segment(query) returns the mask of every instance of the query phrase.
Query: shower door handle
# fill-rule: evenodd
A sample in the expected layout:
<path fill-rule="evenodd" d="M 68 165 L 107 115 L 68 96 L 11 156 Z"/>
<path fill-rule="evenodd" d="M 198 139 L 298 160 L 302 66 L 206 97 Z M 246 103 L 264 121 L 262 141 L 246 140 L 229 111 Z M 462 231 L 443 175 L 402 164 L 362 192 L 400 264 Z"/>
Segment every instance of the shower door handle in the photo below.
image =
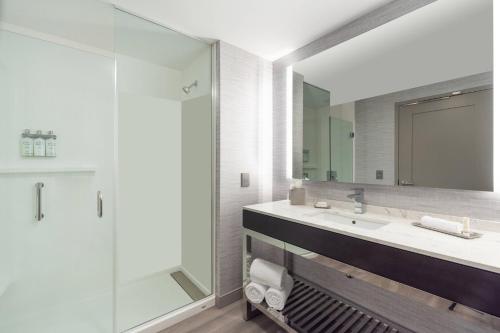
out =
<path fill-rule="evenodd" d="M 97 193 L 97 216 L 100 218 L 102 218 L 103 214 L 103 198 L 102 193 L 103 192 L 99 191 Z"/>
<path fill-rule="evenodd" d="M 44 187 L 44 183 L 40 182 L 39 182 L 35 184 L 36 194 L 36 211 L 35 218 L 37 222 L 40 222 L 44 217 L 44 215 L 42 211 L 42 188 Z"/>

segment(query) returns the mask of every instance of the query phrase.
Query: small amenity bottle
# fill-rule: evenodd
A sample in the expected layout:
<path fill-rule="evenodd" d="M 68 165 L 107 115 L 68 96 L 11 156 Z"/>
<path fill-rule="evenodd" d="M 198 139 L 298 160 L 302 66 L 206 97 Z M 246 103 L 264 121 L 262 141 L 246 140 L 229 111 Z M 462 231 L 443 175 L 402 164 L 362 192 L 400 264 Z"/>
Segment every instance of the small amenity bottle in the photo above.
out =
<path fill-rule="evenodd" d="M 33 138 L 30 135 L 30 131 L 29 129 L 25 129 L 21 137 L 21 156 L 29 157 L 33 156 L 34 150 L 33 148 L 34 142 Z"/>
<path fill-rule="evenodd" d="M 38 157 L 44 157 L 45 155 L 45 140 L 42 135 L 42 131 L 41 130 L 37 130 L 35 139 L 33 141 L 33 156 Z"/>
<path fill-rule="evenodd" d="M 55 157 L 56 155 L 56 140 L 57 138 L 53 131 L 48 131 L 48 135 L 46 139 L 45 140 L 45 156 L 50 157 Z"/>

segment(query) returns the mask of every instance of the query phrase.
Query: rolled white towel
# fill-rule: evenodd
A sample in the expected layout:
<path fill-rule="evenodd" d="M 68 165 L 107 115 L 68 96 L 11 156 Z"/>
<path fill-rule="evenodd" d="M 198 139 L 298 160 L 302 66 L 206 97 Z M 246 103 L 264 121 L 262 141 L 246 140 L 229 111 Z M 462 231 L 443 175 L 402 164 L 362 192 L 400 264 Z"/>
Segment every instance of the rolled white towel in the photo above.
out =
<path fill-rule="evenodd" d="M 423 216 L 421 219 L 421 224 L 425 226 L 445 231 L 455 233 L 460 233 L 464 230 L 463 228 L 463 224 L 458 222 L 455 222 L 443 219 L 431 217 L 429 216 Z"/>
<path fill-rule="evenodd" d="M 265 299 L 267 303 L 270 307 L 279 311 L 283 310 L 286 304 L 288 298 L 293 288 L 294 284 L 293 278 L 287 274 L 285 280 L 285 285 L 283 289 L 270 288 L 266 291 L 265 295 Z"/>
<path fill-rule="evenodd" d="M 284 287 L 285 278 L 287 275 L 286 269 L 282 266 L 272 263 L 262 259 L 257 258 L 253 260 L 250 269 L 250 277 L 251 281 L 267 286 L 277 289 L 283 289 Z"/>
<path fill-rule="evenodd" d="M 256 304 L 260 304 L 264 299 L 267 288 L 264 286 L 260 284 L 254 282 L 250 282 L 245 288 L 245 294 L 247 299 L 251 302 Z"/>

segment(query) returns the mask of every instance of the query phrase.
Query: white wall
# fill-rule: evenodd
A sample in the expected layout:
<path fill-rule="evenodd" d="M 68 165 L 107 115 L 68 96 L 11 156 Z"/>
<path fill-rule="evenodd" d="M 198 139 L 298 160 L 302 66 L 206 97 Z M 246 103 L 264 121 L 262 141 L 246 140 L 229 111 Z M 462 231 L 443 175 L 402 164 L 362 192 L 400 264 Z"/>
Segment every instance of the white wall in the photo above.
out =
<path fill-rule="evenodd" d="M 181 162 L 181 112 L 180 91 L 181 73 L 170 69 L 125 56 L 119 54 L 117 58 L 118 110 L 118 159 L 119 203 L 117 220 L 118 270 L 119 281 L 124 282 L 147 276 L 154 273 L 175 267 L 181 264 Z"/>
<path fill-rule="evenodd" d="M 194 60 L 192 64 L 182 71 L 182 85 L 188 85 L 196 79 L 199 85 L 192 89 L 189 95 L 183 93 L 182 112 L 182 267 L 185 273 L 203 291 L 207 294 L 212 293 L 212 272 L 213 268 L 212 257 L 212 148 L 212 126 L 212 98 L 211 47 L 207 45 L 206 49 Z"/>
<path fill-rule="evenodd" d="M 158 65 L 125 55 L 119 54 L 117 57 L 117 83 L 119 92 L 129 93 L 138 95 L 180 101 L 181 97 L 181 72 L 170 68 Z"/>
<path fill-rule="evenodd" d="M 211 293 L 212 287 L 212 163 L 212 99 L 210 94 L 196 98 L 187 100 L 182 103 L 182 268 L 195 284 L 207 294 Z"/>
<path fill-rule="evenodd" d="M 111 52 L 113 51 L 113 7 L 108 3 L 98 0 L 45 0 L 41 1 L 25 0 L 0 0 L 0 23 L 5 23 L 26 29 L 36 33 L 50 35 L 69 42 L 89 46 L 94 48 Z"/>
<path fill-rule="evenodd" d="M 191 89 L 190 94 L 181 93 L 181 98 L 183 101 L 197 98 L 201 96 L 212 95 L 212 80 L 211 47 L 208 46 L 203 50 L 198 55 L 189 66 L 182 70 L 181 75 L 181 82 L 182 86 L 188 86 L 196 80 L 198 82 L 198 86 Z"/>

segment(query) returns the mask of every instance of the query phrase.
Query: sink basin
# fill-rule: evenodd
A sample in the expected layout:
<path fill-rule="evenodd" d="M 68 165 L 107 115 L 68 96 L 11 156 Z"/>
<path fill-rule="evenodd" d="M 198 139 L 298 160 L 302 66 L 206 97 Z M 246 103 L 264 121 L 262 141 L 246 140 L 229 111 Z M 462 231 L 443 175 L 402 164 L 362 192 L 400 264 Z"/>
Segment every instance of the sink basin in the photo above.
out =
<path fill-rule="evenodd" d="M 340 224 L 348 226 L 355 228 L 359 228 L 363 229 L 372 230 L 378 229 L 388 224 L 388 222 L 377 220 L 367 219 L 360 216 L 359 218 L 357 217 L 344 216 L 340 214 L 336 213 L 327 212 L 323 212 L 308 216 L 311 218 L 323 222 L 327 222 L 333 224 Z"/>

